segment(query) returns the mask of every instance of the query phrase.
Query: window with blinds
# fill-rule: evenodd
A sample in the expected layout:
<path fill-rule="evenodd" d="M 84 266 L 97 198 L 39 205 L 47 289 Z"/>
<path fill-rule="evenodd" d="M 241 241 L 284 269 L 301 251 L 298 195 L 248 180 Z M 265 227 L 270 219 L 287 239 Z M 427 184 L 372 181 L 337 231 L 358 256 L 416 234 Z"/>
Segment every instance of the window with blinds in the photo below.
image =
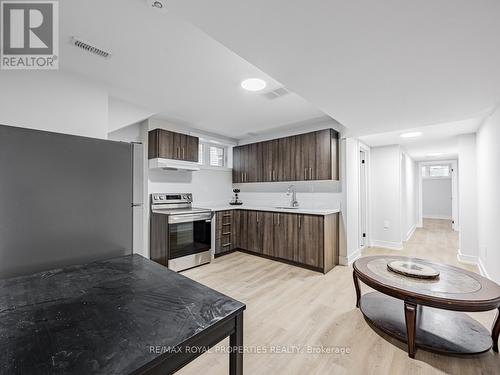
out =
<path fill-rule="evenodd" d="M 199 159 L 198 163 L 205 166 L 217 168 L 218 167 L 222 168 L 227 166 L 227 147 L 221 145 L 208 142 L 199 142 Z"/>
<path fill-rule="evenodd" d="M 210 146 L 209 151 L 210 158 L 209 163 L 210 166 L 220 167 L 224 167 L 225 163 L 225 151 L 223 147 L 215 146 Z"/>

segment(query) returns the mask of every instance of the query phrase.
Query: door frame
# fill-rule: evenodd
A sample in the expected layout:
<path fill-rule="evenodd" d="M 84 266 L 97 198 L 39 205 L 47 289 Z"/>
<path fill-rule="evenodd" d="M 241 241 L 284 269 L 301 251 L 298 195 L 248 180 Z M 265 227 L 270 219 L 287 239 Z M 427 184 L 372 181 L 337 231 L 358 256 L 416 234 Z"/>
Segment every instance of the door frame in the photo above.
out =
<path fill-rule="evenodd" d="M 418 163 L 418 184 L 419 188 L 418 195 L 418 227 L 421 228 L 423 227 L 423 184 L 422 167 L 425 166 L 433 165 L 450 164 L 452 167 L 452 222 L 453 220 L 452 229 L 455 231 L 459 231 L 460 225 L 458 205 L 458 198 L 459 194 L 458 187 L 458 160 L 439 160 L 435 161 L 427 161 Z"/>
<path fill-rule="evenodd" d="M 370 148 L 359 141 L 358 160 L 358 246 L 361 252 L 366 248 L 370 246 L 370 219 L 369 221 L 370 213 L 370 182 L 369 178 L 370 174 L 369 172 L 370 164 Z M 364 168 L 361 159 L 361 153 L 364 153 L 365 159 Z M 364 176 L 365 187 L 363 192 L 362 181 L 362 173 Z M 365 236 L 363 239 L 363 228 L 365 229 Z M 363 209 L 363 201 L 364 203 L 364 212 Z"/>

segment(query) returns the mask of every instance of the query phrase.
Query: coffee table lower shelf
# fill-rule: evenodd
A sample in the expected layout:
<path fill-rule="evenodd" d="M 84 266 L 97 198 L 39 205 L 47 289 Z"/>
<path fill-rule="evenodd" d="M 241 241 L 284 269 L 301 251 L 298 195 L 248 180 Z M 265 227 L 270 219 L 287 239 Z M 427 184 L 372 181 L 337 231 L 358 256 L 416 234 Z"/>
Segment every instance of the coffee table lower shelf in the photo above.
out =
<path fill-rule="evenodd" d="M 416 313 L 416 347 L 433 352 L 444 354 L 455 354 L 470 355 L 488 352 L 492 346 L 491 334 L 485 327 L 465 313 L 438 309 L 419 305 Z M 360 303 L 360 309 L 368 323 L 383 332 L 407 344 L 404 301 L 376 292 L 371 292 L 361 296 Z"/>

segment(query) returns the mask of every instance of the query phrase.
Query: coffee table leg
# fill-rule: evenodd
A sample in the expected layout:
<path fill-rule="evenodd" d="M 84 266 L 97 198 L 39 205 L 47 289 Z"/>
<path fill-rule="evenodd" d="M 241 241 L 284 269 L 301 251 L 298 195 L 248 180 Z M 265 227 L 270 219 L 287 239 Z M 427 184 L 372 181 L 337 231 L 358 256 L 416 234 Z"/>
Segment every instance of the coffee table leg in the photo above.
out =
<path fill-rule="evenodd" d="M 404 302 L 405 309 L 405 317 L 407 333 L 408 352 L 409 358 L 415 358 L 416 344 L 415 346 L 416 336 L 416 323 L 417 309 L 417 305 L 409 302 Z"/>
<path fill-rule="evenodd" d="M 498 346 L 498 342 L 500 331 L 500 308 L 498 308 L 498 312 L 496 317 L 495 322 L 493 326 L 492 333 L 493 346 L 493 350 L 498 353 L 499 351 Z"/>
<path fill-rule="evenodd" d="M 353 279 L 356 292 L 356 307 L 359 308 L 360 306 L 360 298 L 361 296 L 359 282 L 357 277 L 355 271 L 353 271 Z"/>

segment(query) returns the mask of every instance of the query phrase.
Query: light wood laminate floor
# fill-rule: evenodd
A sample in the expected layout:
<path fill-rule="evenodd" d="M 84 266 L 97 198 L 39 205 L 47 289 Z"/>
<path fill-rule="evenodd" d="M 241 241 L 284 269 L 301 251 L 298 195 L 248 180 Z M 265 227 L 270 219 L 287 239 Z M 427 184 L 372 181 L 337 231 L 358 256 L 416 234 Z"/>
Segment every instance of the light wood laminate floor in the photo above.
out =
<path fill-rule="evenodd" d="M 500 356 L 491 351 L 480 356 L 464 357 L 443 356 L 419 350 L 414 361 L 408 358 L 405 345 L 395 340 L 377 333 L 365 322 L 360 311 L 355 308 L 355 293 L 352 280 L 352 267 L 339 266 L 325 275 L 254 256 L 237 252 L 217 259 L 209 265 L 186 271 L 185 275 L 247 304 L 244 320 L 244 342 L 252 352 L 244 354 L 244 371 L 245 375 L 266 374 L 436 374 L 500 374 Z M 384 254 L 401 254 L 430 259 L 467 268 L 476 271 L 475 267 L 465 266 L 457 262 L 458 233 L 451 231 L 451 222 L 440 220 L 426 220 L 423 229 L 417 229 L 402 251 L 392 251 L 376 248 L 368 248 L 363 255 Z M 228 374 L 228 354 L 216 352 L 229 342 L 225 340 L 210 352 L 204 354 L 178 373 L 184 375 L 196 374 L 211 375 Z M 496 312 L 470 314 L 490 329 Z M 334 352 L 329 354 L 307 353 L 307 350 L 316 350 L 322 346 Z M 267 351 L 267 354 L 255 354 L 256 350 Z M 349 352 L 344 354 L 336 352 L 344 348 Z M 276 352 L 286 350 L 291 354 Z"/>

